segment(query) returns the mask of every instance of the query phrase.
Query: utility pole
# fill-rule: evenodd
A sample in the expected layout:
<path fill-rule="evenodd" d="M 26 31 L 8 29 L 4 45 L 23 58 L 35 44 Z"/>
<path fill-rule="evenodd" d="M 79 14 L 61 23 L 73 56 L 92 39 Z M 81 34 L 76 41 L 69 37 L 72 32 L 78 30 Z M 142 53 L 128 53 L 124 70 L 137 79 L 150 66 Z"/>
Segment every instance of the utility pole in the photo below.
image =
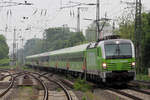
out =
<path fill-rule="evenodd" d="M 78 32 L 82 31 L 80 29 L 80 10 L 85 9 L 87 8 L 85 7 L 78 7 L 77 10 L 77 32 Z"/>
<path fill-rule="evenodd" d="M 112 33 L 114 36 L 115 26 L 115 22 L 113 20 L 113 28 L 112 26 L 113 30 L 113 33 Z"/>
<path fill-rule="evenodd" d="M 19 52 L 18 54 L 19 48 L 19 32 L 16 37 L 16 62 L 18 63 L 16 63 L 18 66 L 19 58 Z"/>
<path fill-rule="evenodd" d="M 99 26 L 100 14 L 100 4 L 99 0 L 97 0 L 96 9 L 96 25 L 97 23 L 96 35 L 97 39 L 95 40 L 99 40 L 100 38 L 100 30 Z"/>
<path fill-rule="evenodd" d="M 78 9 L 77 10 L 77 30 L 76 28 L 77 32 L 80 32 L 80 10 L 83 8 L 88 8 L 86 7 L 79 7 L 78 6 L 84 5 L 95 6 L 97 4 L 93 3 L 88 3 L 87 5 L 87 3 L 73 2 L 70 1 L 70 3 L 76 4 L 77 5 L 67 6 L 62 7 L 59 9 L 71 8 L 76 7 L 78 7 Z"/>
<path fill-rule="evenodd" d="M 63 35 L 65 31 L 65 24 L 63 24 L 62 27 Z"/>
<path fill-rule="evenodd" d="M 80 32 L 80 7 L 78 7 L 77 12 L 77 32 Z"/>
<path fill-rule="evenodd" d="M 141 23 L 142 25 L 141 16 L 141 6 L 142 8 L 141 0 L 136 0 L 136 7 L 135 22 L 135 39 L 134 37 L 136 52 L 136 56 L 137 70 L 139 72 L 142 65 L 142 55 L 141 51 L 143 50 L 141 50 L 142 46 L 141 42 L 142 38 L 142 30 L 141 32 L 142 28 Z"/>
<path fill-rule="evenodd" d="M 12 56 L 13 60 L 13 65 L 16 65 L 16 29 L 14 29 L 14 33 L 13 37 L 14 35 L 13 40 L 13 58 Z"/>
<path fill-rule="evenodd" d="M 16 60 L 18 64 L 18 50 L 19 52 L 18 48 L 19 44 L 17 40 L 16 47 Z"/>
<path fill-rule="evenodd" d="M 24 44 L 24 39 L 23 38 L 21 39 L 22 45 L 22 64 L 24 64 L 24 49 L 23 42 Z"/>

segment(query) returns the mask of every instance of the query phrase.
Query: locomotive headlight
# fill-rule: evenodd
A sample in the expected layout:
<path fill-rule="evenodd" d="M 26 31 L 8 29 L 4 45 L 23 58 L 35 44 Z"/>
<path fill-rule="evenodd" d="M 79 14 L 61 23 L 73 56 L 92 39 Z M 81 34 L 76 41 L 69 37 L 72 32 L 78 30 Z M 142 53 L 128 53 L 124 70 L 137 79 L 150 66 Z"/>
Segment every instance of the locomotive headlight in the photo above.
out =
<path fill-rule="evenodd" d="M 134 67 L 135 66 L 135 62 L 132 62 L 132 66 Z"/>
<path fill-rule="evenodd" d="M 119 41 L 116 41 L 116 44 L 119 44 Z"/>
<path fill-rule="evenodd" d="M 105 70 L 107 68 L 107 64 L 105 63 L 103 63 L 102 66 Z"/>

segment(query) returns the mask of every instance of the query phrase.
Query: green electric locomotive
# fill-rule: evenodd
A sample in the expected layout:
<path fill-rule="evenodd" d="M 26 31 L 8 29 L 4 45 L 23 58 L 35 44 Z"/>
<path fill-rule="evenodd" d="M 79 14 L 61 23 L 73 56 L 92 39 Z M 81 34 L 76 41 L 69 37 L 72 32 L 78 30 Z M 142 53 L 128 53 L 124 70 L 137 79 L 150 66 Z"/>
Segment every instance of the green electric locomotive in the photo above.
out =
<path fill-rule="evenodd" d="M 111 39 L 106 39 L 106 38 L 97 42 L 85 44 L 67 48 L 62 49 L 44 53 L 35 55 L 29 56 L 26 57 L 26 63 L 28 66 L 44 68 L 47 68 L 59 71 L 60 72 L 66 72 L 73 75 L 83 75 L 88 79 L 92 79 L 99 80 L 103 82 L 109 82 L 107 83 L 117 82 L 126 83 L 132 80 L 134 80 L 136 72 L 135 71 L 135 53 L 134 46 L 131 40 L 125 39 L 121 39 L 115 38 L 115 39 L 111 37 Z"/>

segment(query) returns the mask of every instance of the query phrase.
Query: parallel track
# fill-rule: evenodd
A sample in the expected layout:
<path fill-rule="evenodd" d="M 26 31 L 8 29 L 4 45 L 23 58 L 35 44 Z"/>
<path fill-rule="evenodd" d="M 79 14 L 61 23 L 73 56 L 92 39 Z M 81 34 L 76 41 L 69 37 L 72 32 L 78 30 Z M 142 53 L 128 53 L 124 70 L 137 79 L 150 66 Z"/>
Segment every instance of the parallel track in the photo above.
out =
<path fill-rule="evenodd" d="M 116 93 L 124 96 L 130 98 L 134 100 L 144 100 L 139 97 L 133 95 L 125 92 L 118 89 L 111 88 L 107 88 L 105 89 Z M 134 88 L 130 86 L 129 88 L 126 88 L 132 91 L 138 92 L 148 95 L 150 95 L 150 93 L 147 91 L 142 90 L 137 88 Z M 74 83 L 73 83 L 68 80 L 62 80 L 63 82 L 72 88 Z"/>
<path fill-rule="evenodd" d="M 134 81 L 132 81 L 128 84 L 130 85 L 134 85 L 139 87 L 140 86 L 144 86 L 148 88 L 150 88 L 150 82 L 146 81 L 142 81 L 136 80 Z"/>
<path fill-rule="evenodd" d="M 115 89 L 111 88 L 107 89 L 109 90 L 122 95 L 126 97 L 130 98 L 134 100 L 144 100 L 140 98 L 135 96 L 122 91 Z"/>
<path fill-rule="evenodd" d="M 146 81 L 135 80 L 134 82 L 141 83 L 150 84 L 150 82 Z"/>
<path fill-rule="evenodd" d="M 68 100 L 72 100 L 72 98 L 69 92 L 63 85 L 59 80 L 52 78 L 54 79 L 51 79 L 46 76 L 43 76 L 47 74 L 42 74 L 35 72 L 28 72 L 31 73 L 38 75 L 40 77 L 42 77 L 48 80 L 49 81 L 54 83 L 61 87 L 66 95 L 67 99 Z"/>
<path fill-rule="evenodd" d="M 7 77 L 11 76 L 11 80 L 9 85 L 1 94 L 0 92 L 0 97 L 2 97 L 14 86 L 14 82 L 16 78 L 21 76 L 24 75 L 28 75 L 34 78 L 38 81 L 39 81 L 39 82 L 42 86 L 44 89 L 44 95 L 43 100 L 48 100 L 48 89 L 44 82 L 39 78 L 40 77 L 42 77 L 48 80 L 49 81 L 50 81 L 56 84 L 61 87 L 65 94 L 66 94 L 67 100 L 72 100 L 72 98 L 69 92 L 63 85 L 64 84 L 61 84 L 58 80 L 54 79 L 50 79 L 47 77 L 43 75 L 46 75 L 48 73 L 42 74 L 33 72 L 29 72 L 25 71 L 24 72 L 20 72 L 12 74 L 6 75 L 2 77 L 3 79 Z M 38 75 L 39 76 L 38 78 L 37 76 L 34 75 Z"/>
<path fill-rule="evenodd" d="M 17 73 L 15 74 L 12 75 L 12 74 L 4 76 L 3 78 L 5 78 L 11 76 L 11 81 L 8 87 L 1 93 L 0 92 L 0 97 L 2 97 L 14 86 L 14 82 L 16 78 L 21 76 L 25 74 L 18 75 L 20 74 L 17 75 Z M 12 76 L 15 75 L 17 76 Z"/>
<path fill-rule="evenodd" d="M 40 79 L 30 73 L 28 75 L 32 76 L 34 78 L 39 81 L 42 86 L 44 89 L 44 95 L 43 100 L 48 100 L 48 95 L 49 97 L 48 93 L 48 89 L 45 83 Z"/>
<path fill-rule="evenodd" d="M 9 71 L 5 70 L 0 70 L 1 71 L 7 72 L 10 74 L 8 75 L 6 75 L 1 78 L 7 78 L 5 77 L 11 76 L 11 81 L 8 87 L 1 93 L 0 92 L 0 97 L 4 96 L 9 90 L 13 87 L 15 79 L 18 77 L 22 76 L 23 75 L 28 75 L 32 77 L 38 81 L 42 86 L 44 90 L 44 95 L 43 100 L 48 100 L 48 89 L 46 85 L 43 81 L 44 80 L 39 79 L 41 78 L 39 77 L 44 78 L 47 80 L 56 84 L 60 87 L 61 87 L 65 94 L 66 94 L 67 100 L 72 100 L 72 98 L 69 92 L 64 86 L 61 82 L 61 81 L 52 77 L 50 78 L 44 75 L 46 75 L 50 73 L 45 73 L 41 74 L 37 72 L 33 72 L 25 71 L 12 74 L 9 73 Z M 119 94 L 132 99 L 135 100 L 144 100 L 140 98 L 141 97 L 135 96 L 134 95 L 124 92 L 124 91 L 112 88 L 106 88 L 106 89 Z M 143 90 L 140 89 L 132 86 L 128 86 L 127 90 L 128 89 L 136 92 L 142 93 L 148 95 L 150 95 L 150 92 Z M 149 82 L 140 81 L 136 81 L 136 82 L 140 82 L 140 83 L 142 82 L 146 84 L 149 84 Z M 54 74 L 50 75 L 51 76 Z"/>
<path fill-rule="evenodd" d="M 43 100 L 48 100 L 48 90 L 44 82 L 40 79 L 30 73 L 30 75 L 28 72 L 28 74 L 24 72 L 19 72 L 17 73 L 16 73 L 4 76 L 1 78 L 5 78 L 11 76 L 11 81 L 8 87 L 1 93 L 0 92 L 0 97 L 2 97 L 13 87 L 15 79 L 18 77 L 22 76 L 23 75 L 27 75 L 25 74 L 32 76 L 33 77 L 40 82 L 40 83 L 44 89 L 44 95 Z M 13 75 L 14 75 L 14 76 L 13 77 Z M 15 77 L 15 75 L 16 75 L 16 76 Z"/>
<path fill-rule="evenodd" d="M 142 90 L 138 88 L 131 87 L 127 87 L 131 90 L 132 90 L 145 94 L 150 95 L 150 92 Z"/>
<path fill-rule="evenodd" d="M 4 96 L 9 90 L 13 87 L 15 78 L 12 76 L 11 79 L 11 81 L 8 87 L 1 93 L 0 92 L 0 97 Z"/>

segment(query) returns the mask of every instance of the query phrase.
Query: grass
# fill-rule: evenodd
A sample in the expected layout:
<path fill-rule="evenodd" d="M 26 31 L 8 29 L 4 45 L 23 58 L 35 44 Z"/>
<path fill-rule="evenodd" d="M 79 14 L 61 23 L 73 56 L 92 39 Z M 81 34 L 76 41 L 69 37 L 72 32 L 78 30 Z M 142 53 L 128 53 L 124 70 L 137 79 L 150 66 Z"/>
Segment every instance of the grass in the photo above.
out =
<path fill-rule="evenodd" d="M 119 96 L 118 97 L 117 95 L 116 100 L 119 100 Z"/>
<path fill-rule="evenodd" d="M 40 84 L 40 86 L 37 85 L 33 87 L 38 90 L 43 90 L 43 88 Z"/>
<path fill-rule="evenodd" d="M 147 75 L 141 74 L 137 74 L 136 76 L 136 80 L 149 81 L 150 81 L 150 77 Z"/>
<path fill-rule="evenodd" d="M 20 87 L 18 93 L 19 91 L 17 98 L 17 100 L 19 99 L 20 100 L 33 100 L 34 90 L 32 87 L 26 86 L 22 86 L 24 87 Z"/>
<path fill-rule="evenodd" d="M 0 59 L 0 66 L 8 66 L 9 65 L 10 59 L 6 58 L 2 59 Z"/>
<path fill-rule="evenodd" d="M 16 66 L 0 66 L 1 69 L 12 69 L 16 68 Z"/>
<path fill-rule="evenodd" d="M 63 90 L 61 88 L 57 88 L 56 90 L 57 92 L 61 92 Z"/>
<path fill-rule="evenodd" d="M 68 77 L 64 77 L 69 80 L 74 80 L 74 78 L 70 75 L 66 76 Z"/>
<path fill-rule="evenodd" d="M 82 96 L 82 100 L 100 100 L 100 98 L 92 93 L 93 92 L 88 91 L 86 93 L 85 91 L 83 98 Z"/>
<path fill-rule="evenodd" d="M 29 86 L 24 86 L 20 87 L 21 90 L 24 89 L 28 90 L 29 93 L 32 93 L 33 91 L 33 87 Z"/>
<path fill-rule="evenodd" d="M 84 97 L 83 95 L 82 100 L 87 100 L 85 95 Z"/>
<path fill-rule="evenodd" d="M 27 66 L 22 66 L 22 68 L 21 66 L 22 70 L 33 71 L 33 69 L 31 68 L 25 67 Z"/>
<path fill-rule="evenodd" d="M 25 70 L 32 71 L 33 69 L 25 67 L 25 66 L 16 65 L 17 66 L 0 66 L 0 69 L 16 69 L 17 67 L 18 66 L 18 68 L 23 69 L 21 70 Z"/>
<path fill-rule="evenodd" d="M 137 86 L 141 89 L 149 89 L 149 87 L 147 86 L 141 85 Z"/>
<path fill-rule="evenodd" d="M 75 80 L 74 86 L 73 86 L 76 91 L 79 91 L 86 92 L 91 90 L 91 86 L 84 80 L 82 80 L 79 78 Z"/>

